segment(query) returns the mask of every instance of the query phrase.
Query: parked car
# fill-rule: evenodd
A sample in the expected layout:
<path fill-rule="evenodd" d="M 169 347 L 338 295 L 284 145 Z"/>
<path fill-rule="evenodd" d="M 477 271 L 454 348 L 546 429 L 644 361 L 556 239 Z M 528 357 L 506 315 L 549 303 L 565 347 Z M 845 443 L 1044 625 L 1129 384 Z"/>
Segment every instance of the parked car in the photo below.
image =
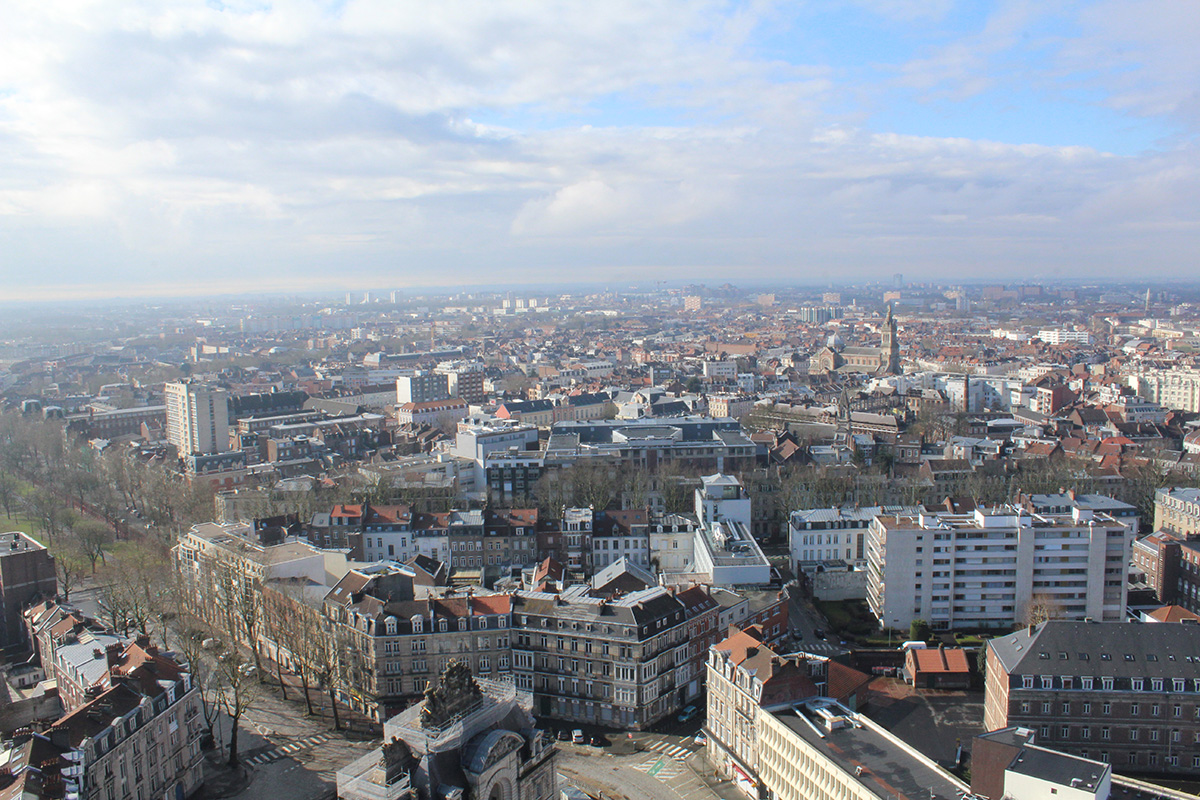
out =
<path fill-rule="evenodd" d="M 823 640 L 825 639 L 825 631 L 822 629 L 814 629 L 813 633 L 816 638 Z"/>
<path fill-rule="evenodd" d="M 591 746 L 596 747 L 603 747 L 607 743 L 603 736 L 593 736 L 590 741 Z"/>
<path fill-rule="evenodd" d="M 703 746 L 707 745 L 707 738 L 705 733 L 702 731 L 697 733 L 693 740 L 696 745 Z"/>
<path fill-rule="evenodd" d="M 586 741 L 586 739 L 582 729 L 575 729 L 571 735 L 571 739 L 574 744 L 584 744 Z"/>
<path fill-rule="evenodd" d="M 680 723 L 686 723 L 697 717 L 699 713 L 698 707 L 691 705 L 683 709 L 679 714 L 677 718 Z"/>
<path fill-rule="evenodd" d="M 569 741 L 571 737 L 569 732 L 565 729 L 560 729 L 557 733 L 557 739 L 560 741 Z"/>

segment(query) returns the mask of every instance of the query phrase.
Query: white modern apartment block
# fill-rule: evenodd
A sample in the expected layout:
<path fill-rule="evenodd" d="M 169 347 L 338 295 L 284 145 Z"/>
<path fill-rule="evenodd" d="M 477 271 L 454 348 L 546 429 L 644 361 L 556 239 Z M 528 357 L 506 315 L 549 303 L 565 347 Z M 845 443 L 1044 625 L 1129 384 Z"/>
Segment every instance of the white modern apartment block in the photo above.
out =
<path fill-rule="evenodd" d="M 770 583 L 770 565 L 751 533 L 751 501 L 736 477 L 719 473 L 701 478 L 701 486 L 694 493 L 695 512 L 699 525 L 694 535 L 695 572 L 717 586 L 764 585 Z"/>
<path fill-rule="evenodd" d="M 869 606 L 883 627 L 904 628 L 915 618 L 925 619 L 935 628 L 1007 627 L 1023 622 L 1032 606 L 1040 605 L 1061 618 L 1119 622 L 1125 617 L 1126 577 L 1132 538 L 1130 527 L 1109 515 L 1077 507 L 1069 514 L 1036 514 L 1011 506 L 965 514 L 923 512 L 913 515 L 881 515 L 872 520 L 867 541 Z"/>
<path fill-rule="evenodd" d="M 1090 335 L 1087 331 L 1064 329 L 1044 329 L 1038 331 L 1036 338 L 1047 344 L 1054 345 L 1059 345 L 1067 343 L 1090 344 Z"/>
<path fill-rule="evenodd" d="M 164 393 L 166 408 L 166 431 L 168 442 L 176 447 L 180 455 L 221 453 L 229 450 L 229 425 L 228 392 L 220 387 L 185 380 L 165 384 Z"/>
<path fill-rule="evenodd" d="M 1170 369 L 1168 370 L 1148 370 L 1132 377 L 1132 382 L 1138 395 L 1151 402 L 1173 409 L 1196 413 L 1200 411 L 1200 371 L 1184 369 Z"/>
<path fill-rule="evenodd" d="M 403 376 L 396 378 L 396 402 L 400 405 L 408 403 L 422 403 L 430 401 L 450 398 L 449 381 L 448 375 L 437 372 L 423 372 L 415 375 Z"/>

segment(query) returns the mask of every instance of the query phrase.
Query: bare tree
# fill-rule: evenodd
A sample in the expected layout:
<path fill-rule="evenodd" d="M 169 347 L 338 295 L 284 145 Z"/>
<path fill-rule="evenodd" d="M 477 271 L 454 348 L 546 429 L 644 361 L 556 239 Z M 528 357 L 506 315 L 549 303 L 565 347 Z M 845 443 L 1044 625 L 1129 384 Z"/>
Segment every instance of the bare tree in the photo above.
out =
<path fill-rule="evenodd" d="M 287 699 L 286 685 L 283 673 L 284 658 L 295 661 L 301 621 L 293 598 L 284 586 L 274 583 L 263 586 L 261 605 L 261 636 L 275 645 L 274 659 L 282 698 Z"/>
<path fill-rule="evenodd" d="M 109 526 L 99 521 L 90 519 L 85 519 L 78 522 L 74 527 L 75 539 L 82 554 L 90 561 L 92 574 L 96 572 L 97 562 L 106 562 L 105 549 L 113 541 L 113 534 Z"/>
<path fill-rule="evenodd" d="M 1028 626 L 1036 625 L 1046 621 L 1063 618 L 1064 612 L 1063 607 L 1055 597 L 1043 594 L 1034 594 L 1026 605 L 1022 618 L 1023 625 Z"/>
<path fill-rule="evenodd" d="M 69 602 L 71 590 L 79 585 L 88 566 L 86 556 L 72 543 L 68 543 L 55 549 L 54 555 L 59 591 L 65 601 Z"/>
<path fill-rule="evenodd" d="M 337 704 L 337 694 L 344 674 L 342 649 L 343 643 L 337 632 L 339 627 L 322 615 L 310 615 L 305 618 L 309 627 L 304 638 L 308 648 L 307 657 L 317 684 L 326 691 L 330 700 L 335 731 L 340 729 L 340 719 Z"/>
<path fill-rule="evenodd" d="M 114 632 L 119 632 L 123 635 L 128 635 L 131 625 L 131 613 L 127 604 L 128 600 L 124 587 L 115 581 L 103 583 L 98 592 L 97 604 L 100 612 L 99 617 L 106 627 Z"/>
<path fill-rule="evenodd" d="M 571 486 L 572 504 L 581 507 L 590 507 L 597 511 L 606 510 L 618 496 L 620 484 L 614 465 L 607 463 L 598 463 L 582 462 L 571 466 L 564 475 Z"/>
<path fill-rule="evenodd" d="M 53 542 L 54 536 L 61 530 L 62 509 L 59 501 L 50 491 L 40 490 L 34 492 L 29 499 L 32 512 L 38 521 L 41 528 L 46 534 L 49 541 Z"/>
<path fill-rule="evenodd" d="M 20 497 L 19 484 L 15 476 L 14 477 L 10 472 L 0 472 L 0 504 L 4 509 L 7 518 L 12 518 L 13 511 L 16 506 L 18 498 Z"/>
<path fill-rule="evenodd" d="M 239 765 L 238 746 L 238 736 L 241 717 L 258 701 L 261 690 L 256 667 L 247 659 L 242 654 L 235 643 L 231 641 L 225 649 L 218 655 L 213 674 L 216 681 L 218 702 L 230 719 L 231 725 L 228 765 L 235 766 Z"/>

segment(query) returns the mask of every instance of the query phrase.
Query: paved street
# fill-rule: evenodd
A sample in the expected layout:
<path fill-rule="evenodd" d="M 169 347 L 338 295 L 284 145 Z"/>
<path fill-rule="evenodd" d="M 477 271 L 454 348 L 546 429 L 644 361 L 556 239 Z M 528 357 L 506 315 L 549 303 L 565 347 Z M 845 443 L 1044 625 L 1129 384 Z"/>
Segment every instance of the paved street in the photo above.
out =
<path fill-rule="evenodd" d="M 645 798 L 663 798 L 667 800 L 745 800 L 732 783 L 714 777 L 714 772 L 704 759 L 703 750 L 689 739 L 675 736 L 634 734 L 640 750 L 627 755 L 614 754 L 607 749 L 560 742 L 559 772 L 582 790 L 616 800 L 641 800 Z"/>
<path fill-rule="evenodd" d="M 378 740 L 333 731 L 325 718 L 312 719 L 305 717 L 302 705 L 280 699 L 277 690 L 264 687 L 263 695 L 253 708 L 244 715 L 239 734 L 239 752 L 245 771 L 245 786 L 239 791 L 229 794 L 206 790 L 202 797 L 226 797 L 247 800 L 256 799 L 321 800 L 334 797 L 336 790 L 336 771 L 378 745 Z M 223 765 L 227 751 L 223 750 L 215 765 L 210 758 L 208 772 L 216 778 L 228 772 Z M 228 741 L 230 721 L 223 717 L 217 726 L 218 744 L 222 746 Z"/>

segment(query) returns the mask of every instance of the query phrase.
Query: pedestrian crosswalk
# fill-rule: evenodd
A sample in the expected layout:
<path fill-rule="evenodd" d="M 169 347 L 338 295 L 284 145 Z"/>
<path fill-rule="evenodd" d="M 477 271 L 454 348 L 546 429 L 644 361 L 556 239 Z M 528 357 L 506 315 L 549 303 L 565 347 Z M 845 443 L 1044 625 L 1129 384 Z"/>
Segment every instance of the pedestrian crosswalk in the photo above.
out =
<path fill-rule="evenodd" d="M 646 749 L 657 752 L 672 758 L 681 759 L 686 758 L 696 751 L 692 748 L 680 745 L 675 745 L 668 741 L 656 740 L 646 744 Z"/>
<path fill-rule="evenodd" d="M 664 780 L 676 777 L 682 774 L 683 768 L 679 762 L 671 758 L 655 755 L 632 768 L 648 774 L 653 777 Z"/>
<path fill-rule="evenodd" d="M 322 733 L 305 738 L 246 759 L 246 763 L 252 765 L 263 765 L 297 753 L 303 750 L 311 748 L 330 740 L 333 736 L 328 733 Z"/>

